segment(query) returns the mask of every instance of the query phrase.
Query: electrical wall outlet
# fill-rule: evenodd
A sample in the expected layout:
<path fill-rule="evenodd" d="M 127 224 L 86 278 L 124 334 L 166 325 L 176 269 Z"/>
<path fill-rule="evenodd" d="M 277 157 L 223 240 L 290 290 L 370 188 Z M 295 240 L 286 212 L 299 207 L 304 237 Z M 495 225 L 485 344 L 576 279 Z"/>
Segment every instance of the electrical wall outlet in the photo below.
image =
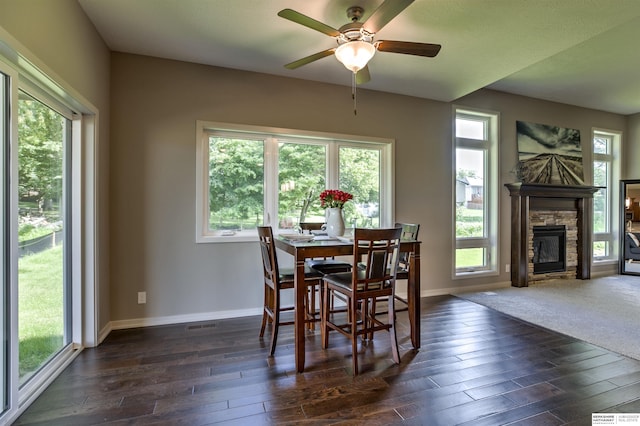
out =
<path fill-rule="evenodd" d="M 138 304 L 145 304 L 146 302 L 146 292 L 138 292 L 137 296 L 138 298 Z"/>
<path fill-rule="evenodd" d="M 510 264 L 506 264 L 505 267 L 505 272 L 508 272 L 506 273 L 510 272 Z"/>

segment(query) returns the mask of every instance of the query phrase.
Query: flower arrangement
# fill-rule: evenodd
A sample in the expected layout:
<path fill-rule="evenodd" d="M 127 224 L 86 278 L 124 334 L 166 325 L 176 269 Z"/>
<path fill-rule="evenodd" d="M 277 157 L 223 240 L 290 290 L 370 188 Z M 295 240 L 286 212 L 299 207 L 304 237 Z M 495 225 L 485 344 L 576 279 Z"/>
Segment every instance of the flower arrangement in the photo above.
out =
<path fill-rule="evenodd" d="M 319 197 L 321 202 L 321 207 L 326 208 L 338 208 L 342 209 L 345 203 L 353 199 L 353 195 L 347 192 L 339 190 L 327 189 L 322 192 Z"/>

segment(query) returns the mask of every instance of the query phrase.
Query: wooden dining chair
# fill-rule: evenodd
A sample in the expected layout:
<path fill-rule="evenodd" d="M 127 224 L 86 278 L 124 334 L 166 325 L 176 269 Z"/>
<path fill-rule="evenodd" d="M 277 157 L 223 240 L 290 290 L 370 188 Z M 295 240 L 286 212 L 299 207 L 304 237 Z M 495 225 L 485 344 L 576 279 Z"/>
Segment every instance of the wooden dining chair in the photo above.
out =
<path fill-rule="evenodd" d="M 375 305 L 380 298 L 393 299 L 399 259 L 401 228 L 387 229 L 371 229 L 355 228 L 354 233 L 353 264 L 360 262 L 363 267 L 353 268 L 351 272 L 328 274 L 323 277 L 324 289 L 321 318 L 322 347 L 327 349 L 329 341 L 329 331 L 336 331 L 350 338 L 352 345 L 352 363 L 354 376 L 358 374 L 358 365 L 357 346 L 359 337 L 364 341 L 372 337 L 374 332 L 384 330 L 390 331 L 392 357 L 396 363 L 400 363 L 395 322 L 394 304 L 390 302 L 388 310 L 388 321 L 384 323 L 376 318 Z M 329 307 L 328 301 L 333 294 L 339 295 L 347 300 L 348 308 L 345 322 L 345 314 L 336 314 Z"/>
<path fill-rule="evenodd" d="M 262 322 L 259 337 L 263 338 L 267 323 L 270 323 L 272 332 L 269 355 L 273 356 L 276 346 L 279 327 L 283 325 L 293 325 L 295 321 L 281 321 L 280 313 L 294 310 L 295 306 L 282 306 L 281 299 L 283 290 L 294 289 L 294 269 L 285 268 L 279 269 L 272 229 L 270 226 L 258 226 L 258 233 L 262 258 L 264 282 L 264 302 Z M 308 288 L 308 292 L 315 294 L 322 284 L 322 274 L 305 266 L 305 282 Z M 307 297 L 304 305 L 306 321 L 310 324 L 320 321 L 319 314 L 315 308 L 315 296 L 313 307 Z"/>

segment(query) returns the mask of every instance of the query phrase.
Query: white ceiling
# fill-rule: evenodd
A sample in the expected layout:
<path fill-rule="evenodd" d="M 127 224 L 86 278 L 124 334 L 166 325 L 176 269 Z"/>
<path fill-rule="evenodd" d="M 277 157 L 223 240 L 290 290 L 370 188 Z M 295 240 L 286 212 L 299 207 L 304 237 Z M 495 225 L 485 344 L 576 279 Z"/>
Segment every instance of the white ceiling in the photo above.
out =
<path fill-rule="evenodd" d="M 635 45 L 640 39 L 640 0 L 417 0 L 376 34 L 376 40 L 398 40 L 442 44 L 442 50 L 434 59 L 379 51 L 370 62 L 371 81 L 361 86 L 363 88 L 421 97 L 449 102 L 484 87 L 507 92 L 622 114 L 640 113 L 640 50 Z M 293 70 L 284 69 L 283 65 L 314 53 L 336 46 L 335 40 L 321 33 L 279 17 L 276 12 L 288 7 L 337 29 L 347 23 L 346 8 L 357 5 L 365 9 L 363 21 L 381 4 L 380 0 L 78 0 L 111 50 L 345 85 L 351 85 L 351 73 L 331 56 Z"/>

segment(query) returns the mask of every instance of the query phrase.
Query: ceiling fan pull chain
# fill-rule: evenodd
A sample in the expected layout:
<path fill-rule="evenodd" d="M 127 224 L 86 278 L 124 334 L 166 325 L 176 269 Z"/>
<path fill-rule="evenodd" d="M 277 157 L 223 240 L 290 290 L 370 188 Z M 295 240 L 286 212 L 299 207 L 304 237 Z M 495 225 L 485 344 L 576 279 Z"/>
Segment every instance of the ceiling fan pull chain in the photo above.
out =
<path fill-rule="evenodd" d="M 357 115 L 357 99 L 356 90 L 357 92 L 356 83 L 356 73 L 352 73 L 352 96 L 354 104 L 354 115 Z"/>

